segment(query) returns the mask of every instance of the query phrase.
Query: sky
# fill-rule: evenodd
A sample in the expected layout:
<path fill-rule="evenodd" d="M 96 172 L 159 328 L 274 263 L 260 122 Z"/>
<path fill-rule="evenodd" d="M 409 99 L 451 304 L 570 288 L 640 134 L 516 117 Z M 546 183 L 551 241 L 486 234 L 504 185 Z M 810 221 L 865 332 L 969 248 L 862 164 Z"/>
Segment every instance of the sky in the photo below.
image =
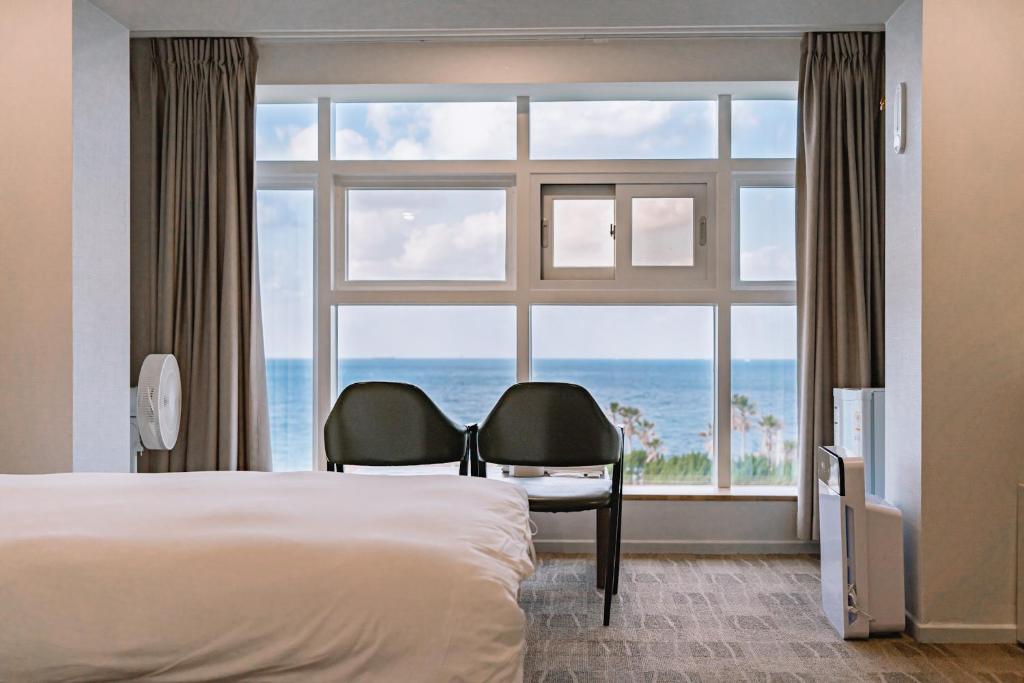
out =
<path fill-rule="evenodd" d="M 499 190 L 349 190 L 349 277 L 356 279 L 447 279 L 500 280 L 504 277 L 506 192 Z M 717 108 L 716 102 L 626 102 L 531 102 L 531 158 L 700 158 L 716 156 Z M 483 103 L 335 103 L 335 157 L 351 159 L 511 159 L 515 157 L 516 108 L 514 101 Z M 712 307 L 570 307 L 536 306 L 533 310 L 532 350 L 536 358 L 711 358 L 714 349 Z M 340 351 L 350 357 L 515 357 L 515 310 L 511 307 L 411 307 L 352 307 L 339 314 Z M 266 353 L 273 358 L 309 356 L 312 343 L 313 192 L 305 190 L 259 191 L 257 212 Z M 795 210 L 792 189 L 748 188 L 741 191 L 741 272 L 743 279 L 790 280 L 795 269 Z M 733 154 L 737 157 L 791 157 L 795 152 L 796 102 L 734 101 L 732 116 Z M 316 159 L 317 138 L 315 103 L 258 105 L 255 149 L 258 159 Z M 734 307 L 733 352 L 738 359 L 795 357 L 796 315 L 791 307 Z M 671 238 L 692 233 L 692 215 L 677 203 L 661 201 L 643 207 L 634 229 L 651 239 L 639 242 L 636 249 L 647 258 L 686 259 L 692 255 Z M 598 203 L 563 215 L 559 239 L 568 240 L 580 260 L 607 259 L 609 204 Z"/>
<path fill-rule="evenodd" d="M 530 111 L 531 134 L 530 153 L 532 159 L 643 159 L 714 158 L 717 153 L 717 101 L 572 101 L 568 102 L 531 102 Z"/>
<path fill-rule="evenodd" d="M 354 189 L 347 192 L 348 240 L 348 278 L 354 280 L 503 280 L 505 276 L 506 209 L 506 191 L 491 189 L 448 189 L 410 190 Z"/>

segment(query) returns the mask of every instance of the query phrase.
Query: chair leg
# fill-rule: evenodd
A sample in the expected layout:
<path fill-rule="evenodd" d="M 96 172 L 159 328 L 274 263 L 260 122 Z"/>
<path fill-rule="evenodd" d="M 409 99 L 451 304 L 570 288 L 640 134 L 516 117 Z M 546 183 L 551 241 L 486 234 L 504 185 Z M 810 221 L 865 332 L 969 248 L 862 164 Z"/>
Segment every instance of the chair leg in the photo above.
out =
<path fill-rule="evenodd" d="M 618 594 L 619 586 L 619 580 L 621 556 L 622 520 L 622 500 L 620 499 L 617 505 L 616 534 L 614 549 L 613 594 Z"/>
<path fill-rule="evenodd" d="M 603 622 L 604 626 L 608 626 L 610 622 L 610 615 L 612 598 L 614 591 L 616 555 L 616 544 L 618 521 L 618 514 L 617 505 L 613 502 L 609 523 L 609 532 L 608 537 L 605 567 L 604 598 L 604 618 Z"/>
<path fill-rule="evenodd" d="M 613 511 L 610 507 L 600 508 L 596 510 L 595 536 L 596 540 L 595 567 L 596 587 L 602 591 L 606 585 L 605 570 L 608 556 L 615 549 L 608 542 L 611 526 L 611 520 Z"/>

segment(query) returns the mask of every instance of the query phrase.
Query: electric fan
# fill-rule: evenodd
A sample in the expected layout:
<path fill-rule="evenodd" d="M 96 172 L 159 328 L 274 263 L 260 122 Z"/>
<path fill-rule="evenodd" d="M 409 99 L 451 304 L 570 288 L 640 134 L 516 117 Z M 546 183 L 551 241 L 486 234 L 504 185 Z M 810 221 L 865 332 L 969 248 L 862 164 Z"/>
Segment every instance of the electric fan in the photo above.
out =
<path fill-rule="evenodd" d="M 179 367 L 173 354 L 150 354 L 144 359 L 139 376 L 138 386 L 131 388 L 131 435 L 132 447 L 131 470 L 136 473 L 138 456 L 144 449 L 167 450 L 173 448 L 178 434 L 181 411 L 181 388 Z"/>

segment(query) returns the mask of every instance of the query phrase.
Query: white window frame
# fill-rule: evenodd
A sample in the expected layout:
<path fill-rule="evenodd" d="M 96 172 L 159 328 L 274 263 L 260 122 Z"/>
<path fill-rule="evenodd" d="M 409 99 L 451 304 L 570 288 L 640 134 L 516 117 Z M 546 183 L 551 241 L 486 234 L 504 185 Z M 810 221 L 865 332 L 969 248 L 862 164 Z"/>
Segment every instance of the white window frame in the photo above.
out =
<path fill-rule="evenodd" d="M 351 290 L 420 290 L 425 289 L 446 290 L 515 289 L 515 278 L 516 194 L 514 176 L 498 174 L 476 174 L 461 176 L 352 176 L 334 175 L 334 248 L 333 287 L 336 291 Z M 506 198 L 505 259 L 503 280 L 349 280 L 347 272 L 347 246 L 348 242 L 347 219 L 347 192 L 354 189 L 412 189 L 419 190 L 430 189 L 441 190 L 492 189 L 505 191 Z"/>
<path fill-rule="evenodd" d="M 605 184 L 594 183 L 569 185 L 546 184 L 541 186 L 541 219 L 540 258 L 541 278 L 546 281 L 571 280 L 596 281 L 605 281 L 614 280 L 616 276 L 617 241 L 612 233 L 607 237 L 612 240 L 612 265 L 608 267 L 600 266 L 580 266 L 576 267 L 558 266 L 554 265 L 555 247 L 559 227 L 554 220 L 554 202 L 559 201 L 588 200 L 603 200 L 612 202 L 613 212 L 612 223 L 608 225 L 609 233 L 616 223 L 615 208 L 617 204 L 615 187 Z"/>
<path fill-rule="evenodd" d="M 537 174 L 533 176 L 534 191 L 539 197 L 540 212 L 532 227 L 542 232 L 538 259 L 539 269 L 533 270 L 534 287 L 620 289 L 706 288 L 713 279 L 715 242 L 714 177 L 709 174 L 638 174 L 599 173 L 569 176 Z M 632 219 L 631 200 L 635 197 L 692 197 L 694 201 L 694 264 L 689 266 L 637 266 L 632 264 Z M 613 259 L 612 267 L 557 267 L 553 265 L 555 235 L 558 226 L 552 223 L 551 202 L 557 199 L 584 199 L 607 198 L 615 201 Z M 702 229 L 705 235 L 704 245 L 699 244 Z M 579 182 L 562 183 L 567 177 Z M 586 190 L 591 187 L 596 188 L 591 194 Z"/>
<path fill-rule="evenodd" d="M 506 304 L 516 306 L 517 382 L 531 378 L 530 307 L 535 304 L 713 305 L 715 312 L 715 442 L 711 485 L 729 489 L 731 480 L 731 329 L 731 305 L 796 305 L 796 293 L 792 284 L 769 283 L 760 287 L 738 286 L 732 275 L 737 242 L 734 221 L 735 181 L 756 174 L 794 178 L 795 159 L 731 159 L 731 94 L 718 96 L 718 157 L 713 159 L 651 160 L 530 160 L 529 155 L 529 95 L 517 96 L 517 158 L 513 161 L 348 161 L 332 159 L 333 126 L 331 97 L 318 97 L 318 159 L 314 161 L 257 161 L 256 189 L 291 178 L 313 178 L 316 191 L 316 228 L 313 409 L 314 452 L 310 454 L 313 469 L 325 469 L 322 428 L 337 392 L 335 365 L 337 351 L 335 306 L 355 304 Z M 510 202 L 507 259 L 509 277 L 505 283 L 402 283 L 385 286 L 378 282 L 351 284 L 337 279 L 339 206 L 337 192 L 355 179 L 372 182 L 418 179 L 429 182 L 456 177 L 462 180 L 498 176 L 514 179 Z M 565 185 L 596 175 L 615 183 L 686 183 L 702 177 L 708 182 L 709 242 L 708 281 L 699 287 L 609 288 L 596 281 L 542 281 L 540 275 L 540 208 L 540 183 L 555 180 Z M 630 491 L 643 495 L 643 487 Z"/>

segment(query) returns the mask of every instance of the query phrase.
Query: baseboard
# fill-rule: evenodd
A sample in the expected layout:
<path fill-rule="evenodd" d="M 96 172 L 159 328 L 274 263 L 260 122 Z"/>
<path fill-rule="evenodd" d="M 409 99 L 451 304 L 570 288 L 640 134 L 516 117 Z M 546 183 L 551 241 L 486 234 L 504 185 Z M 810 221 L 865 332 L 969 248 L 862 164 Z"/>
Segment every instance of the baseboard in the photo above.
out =
<path fill-rule="evenodd" d="M 907 633 L 916 640 L 923 643 L 1017 643 L 1017 624 L 973 624 L 950 622 L 930 622 L 920 623 L 909 611 L 906 615 L 907 625 Z"/>
<path fill-rule="evenodd" d="M 755 541 L 715 540 L 622 540 L 622 550 L 626 553 L 681 554 L 819 554 L 819 543 L 794 540 Z M 590 540 L 534 539 L 534 544 L 538 552 L 565 553 L 595 553 L 595 542 Z"/>

